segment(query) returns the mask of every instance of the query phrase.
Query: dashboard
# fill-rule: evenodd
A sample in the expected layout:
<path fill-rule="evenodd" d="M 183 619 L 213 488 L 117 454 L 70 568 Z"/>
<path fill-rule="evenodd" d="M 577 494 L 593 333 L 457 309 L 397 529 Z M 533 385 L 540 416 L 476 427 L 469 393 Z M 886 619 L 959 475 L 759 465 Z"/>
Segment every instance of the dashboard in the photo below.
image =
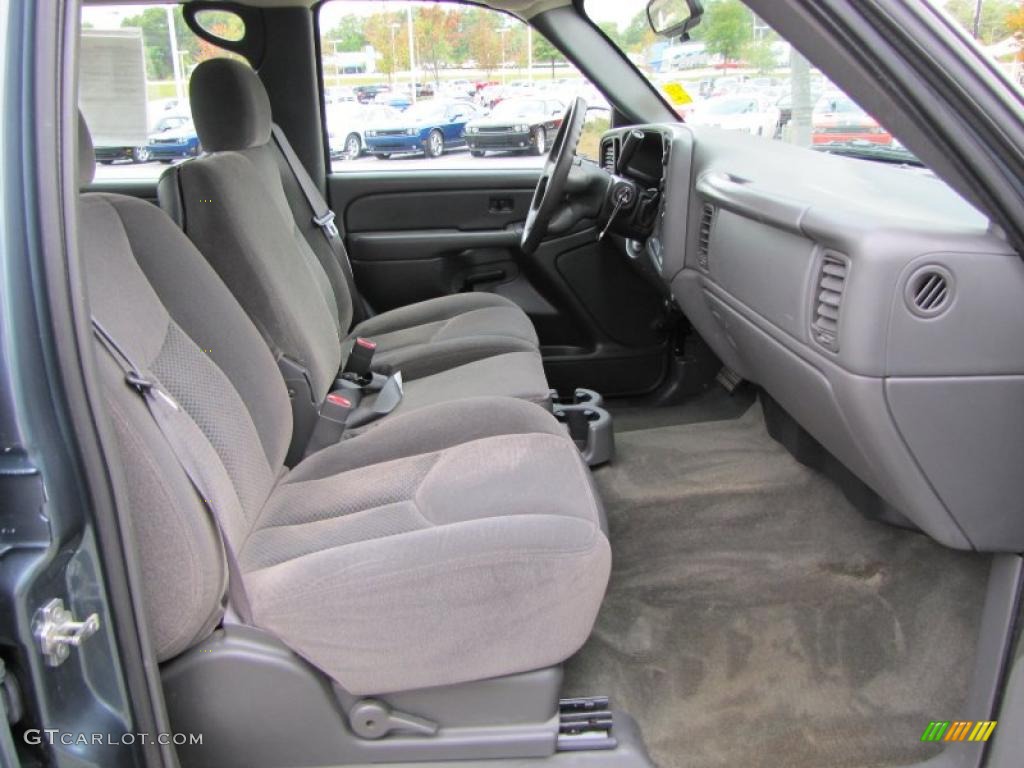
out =
<path fill-rule="evenodd" d="M 627 256 L 662 287 L 727 367 L 758 385 L 851 472 L 929 536 L 951 547 L 987 551 L 1022 551 L 1024 544 L 1024 391 L 1024 262 L 982 215 L 928 171 L 830 155 L 714 128 L 667 124 L 615 129 L 602 136 L 600 161 L 605 170 L 616 170 L 627 131 L 641 131 L 644 138 L 618 173 L 658 192 L 657 210 L 647 234 L 625 242 Z"/>

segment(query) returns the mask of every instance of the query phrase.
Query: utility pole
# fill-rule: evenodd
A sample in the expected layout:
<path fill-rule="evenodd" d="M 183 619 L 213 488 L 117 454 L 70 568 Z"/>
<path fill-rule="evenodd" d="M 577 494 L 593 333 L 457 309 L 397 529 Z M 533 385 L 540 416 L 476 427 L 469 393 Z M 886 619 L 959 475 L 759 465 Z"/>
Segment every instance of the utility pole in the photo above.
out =
<path fill-rule="evenodd" d="M 505 42 L 506 36 L 509 31 L 509 27 L 502 27 L 498 29 L 501 40 L 501 59 L 502 81 L 503 86 L 506 82 L 506 49 Z"/>
<path fill-rule="evenodd" d="M 391 35 L 391 65 L 389 69 L 389 85 L 393 85 L 394 81 L 394 74 L 397 68 L 395 36 L 397 31 L 401 25 L 395 22 L 390 25 Z"/>
<path fill-rule="evenodd" d="M 531 84 L 533 81 L 533 39 L 532 26 L 527 25 L 527 56 L 528 76 L 528 80 Z"/>
<path fill-rule="evenodd" d="M 175 84 L 175 91 L 180 107 L 185 98 L 182 70 L 179 54 L 176 33 L 174 14 L 174 6 L 168 5 L 165 7 L 168 30 L 173 72 Z"/>
<path fill-rule="evenodd" d="M 980 30 L 982 15 L 983 0 L 977 0 L 976 5 L 973 23 L 973 35 L 976 40 L 980 40 Z"/>
<path fill-rule="evenodd" d="M 790 124 L 786 127 L 790 130 L 789 142 L 802 147 L 810 147 L 812 143 L 812 114 L 813 108 L 810 84 L 810 64 L 793 46 L 791 50 L 791 111 Z"/>
<path fill-rule="evenodd" d="M 410 2 L 407 6 L 408 37 L 410 77 L 410 96 L 412 104 L 416 102 L 416 84 L 414 46 L 414 39 L 413 22 L 412 5 Z"/>

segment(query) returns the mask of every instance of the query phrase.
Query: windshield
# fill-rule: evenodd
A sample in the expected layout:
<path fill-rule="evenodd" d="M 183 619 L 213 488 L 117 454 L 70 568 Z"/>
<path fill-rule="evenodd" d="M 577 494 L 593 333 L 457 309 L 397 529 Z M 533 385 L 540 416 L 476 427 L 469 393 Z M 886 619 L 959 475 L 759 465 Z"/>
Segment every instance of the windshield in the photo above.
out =
<path fill-rule="evenodd" d="M 705 125 L 871 161 L 921 165 L 888 131 L 884 115 L 870 115 L 739 0 L 703 0 L 705 15 L 687 42 L 660 38 L 651 31 L 646 16 L 646 0 L 584 0 L 586 13 L 665 97 L 683 121 Z M 1015 82 L 1024 83 L 1024 12 L 1020 0 L 918 0 L 939 6 L 977 40 L 985 52 Z"/>
<path fill-rule="evenodd" d="M 542 113 L 544 110 L 543 102 L 531 100 L 508 100 L 498 103 L 492 112 L 491 116 L 500 118 L 522 116 L 534 113 Z"/>

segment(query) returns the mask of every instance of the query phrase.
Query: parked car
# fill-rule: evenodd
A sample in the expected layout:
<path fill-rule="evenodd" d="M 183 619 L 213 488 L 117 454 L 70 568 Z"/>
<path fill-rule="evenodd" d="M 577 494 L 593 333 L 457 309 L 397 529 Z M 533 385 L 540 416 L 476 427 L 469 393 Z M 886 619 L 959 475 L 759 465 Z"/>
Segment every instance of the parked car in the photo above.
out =
<path fill-rule="evenodd" d="M 439 157 L 447 149 L 465 146 L 465 125 L 478 114 L 478 107 L 467 101 L 430 100 L 417 103 L 395 118 L 376 124 L 365 131 L 366 150 L 381 159 L 389 158 L 392 154 L 421 153 L 428 157 Z"/>
<path fill-rule="evenodd" d="M 97 146 L 95 149 L 95 156 L 98 163 L 105 165 L 109 165 L 120 160 L 137 163 L 147 162 L 149 160 L 147 146 L 134 147 L 128 146 Z"/>
<path fill-rule="evenodd" d="M 781 139 L 784 131 L 792 119 L 793 106 L 792 99 L 792 91 L 790 90 L 785 92 L 776 100 L 775 104 L 779 111 L 779 116 L 774 135 L 774 138 Z M 821 83 L 816 81 L 812 80 L 810 84 L 810 93 L 811 101 L 816 103 L 822 92 Z"/>
<path fill-rule="evenodd" d="M 500 102 L 489 114 L 470 121 L 466 127 L 466 141 L 473 156 L 482 157 L 489 151 L 527 151 L 536 155 L 544 155 L 562 120 L 566 107 L 561 101 L 523 98 L 516 98 Z"/>
<path fill-rule="evenodd" d="M 326 116 L 331 160 L 340 159 L 348 160 L 355 159 L 362 155 L 366 147 L 364 132 L 366 126 L 400 119 L 400 113 L 391 107 L 375 104 L 365 105 L 354 102 L 347 102 L 327 106 Z"/>
<path fill-rule="evenodd" d="M 160 119 L 149 136 L 145 149 L 144 158 L 137 161 L 144 162 L 155 160 L 165 163 L 197 156 L 202 150 L 192 119 L 186 116 L 169 116 Z"/>
<path fill-rule="evenodd" d="M 356 98 L 361 103 L 368 103 L 374 100 L 378 93 L 391 90 L 387 85 L 381 84 L 374 84 L 372 85 L 360 85 L 353 88 Z"/>
<path fill-rule="evenodd" d="M 441 83 L 438 89 L 441 95 L 445 95 L 457 98 L 469 98 L 476 94 L 476 88 L 473 83 L 465 79 L 455 79 L 457 80 L 446 81 Z"/>
<path fill-rule="evenodd" d="M 403 90 L 387 90 L 378 92 L 370 103 L 391 108 L 398 110 L 404 110 L 411 106 L 413 101 L 408 92 L 408 89 Z"/>
<path fill-rule="evenodd" d="M 713 98 L 697 104 L 690 115 L 689 122 L 695 125 L 713 126 L 727 130 L 738 131 L 768 138 L 773 137 L 779 120 L 779 109 L 765 97 L 752 93 L 744 95 Z"/>
<path fill-rule="evenodd" d="M 357 101 L 355 90 L 353 88 L 345 86 L 335 86 L 330 88 L 326 88 L 324 92 L 324 99 L 326 104 L 332 104 Z"/>
<path fill-rule="evenodd" d="M 890 145 L 893 140 L 893 136 L 870 115 L 843 93 L 837 91 L 823 94 L 818 100 L 812 113 L 812 143 L 817 144 L 836 142 L 842 143 L 857 140 L 869 142 L 875 144 Z"/>

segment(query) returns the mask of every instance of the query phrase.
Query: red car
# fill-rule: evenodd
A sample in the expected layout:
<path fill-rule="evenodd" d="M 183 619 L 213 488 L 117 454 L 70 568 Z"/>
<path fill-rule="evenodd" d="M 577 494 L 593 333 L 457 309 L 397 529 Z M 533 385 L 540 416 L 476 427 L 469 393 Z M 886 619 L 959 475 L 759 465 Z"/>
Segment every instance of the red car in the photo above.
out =
<path fill-rule="evenodd" d="M 860 140 L 877 144 L 890 145 L 894 138 L 871 116 L 843 93 L 826 93 L 818 99 L 812 114 L 812 143 L 819 144 Z"/>

